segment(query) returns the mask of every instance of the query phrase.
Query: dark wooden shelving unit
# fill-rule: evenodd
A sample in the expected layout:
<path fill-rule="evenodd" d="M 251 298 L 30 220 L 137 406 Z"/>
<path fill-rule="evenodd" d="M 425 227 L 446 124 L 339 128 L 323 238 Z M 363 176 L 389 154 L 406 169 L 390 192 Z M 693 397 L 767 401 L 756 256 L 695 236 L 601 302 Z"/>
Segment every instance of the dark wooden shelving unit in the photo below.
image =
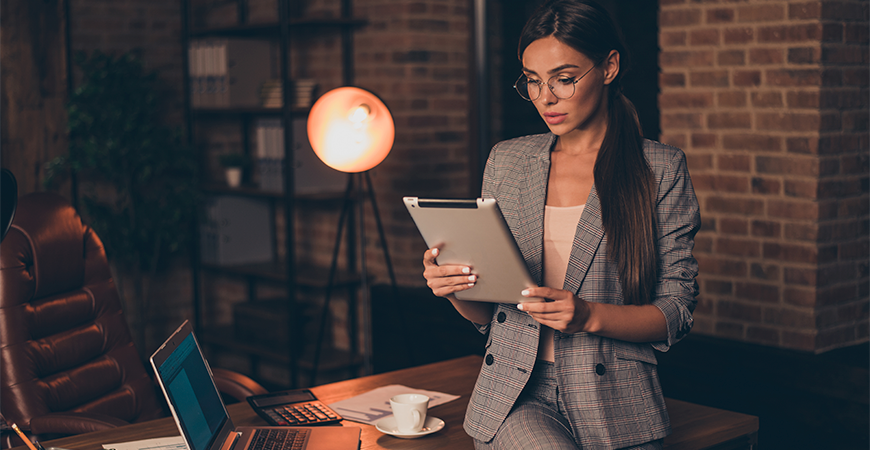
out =
<path fill-rule="evenodd" d="M 216 36 L 227 37 L 278 37 L 280 33 L 280 24 L 270 24 L 254 24 L 214 28 L 195 30 L 189 33 L 191 37 L 212 37 Z M 309 18 L 293 18 L 289 19 L 289 25 L 291 28 L 291 32 L 301 31 L 305 29 L 316 28 L 338 28 L 359 27 L 367 25 L 367 20 L 357 18 L 325 17 L 311 17 Z"/>
<path fill-rule="evenodd" d="M 264 191 L 254 186 L 244 184 L 235 188 L 231 188 L 224 184 L 205 184 L 200 188 L 204 193 L 211 194 L 234 195 L 275 199 L 283 199 L 286 195 L 282 192 L 268 191 Z M 343 198 L 341 193 L 330 192 L 328 193 L 294 194 L 296 202 L 340 202 Z"/>
<path fill-rule="evenodd" d="M 241 265 L 231 266 L 223 266 L 208 264 L 202 264 L 202 270 L 223 273 L 234 276 L 243 277 L 250 277 L 280 283 L 286 283 L 286 265 L 280 262 L 270 263 Z M 327 287 L 328 269 L 308 266 L 297 270 L 296 277 L 296 282 L 299 288 L 313 288 L 322 289 Z M 344 288 L 358 285 L 360 280 L 359 275 L 348 271 L 337 272 L 333 285 L 337 288 Z"/>
<path fill-rule="evenodd" d="M 201 107 L 192 110 L 193 114 L 197 116 L 212 117 L 232 117 L 255 116 L 282 116 L 284 112 L 283 108 L 257 107 L 210 108 Z M 294 117 L 307 117 L 310 108 L 291 108 L 291 115 Z"/>
<path fill-rule="evenodd" d="M 275 225 L 276 209 L 280 207 L 284 214 L 284 259 L 278 259 L 279 251 L 273 251 L 274 259 L 271 263 L 236 265 L 208 264 L 200 260 L 199 237 L 193 240 L 192 270 L 194 322 L 201 341 L 211 351 L 229 352 L 249 358 L 253 372 L 258 361 L 264 360 L 287 367 L 290 378 L 285 387 L 299 387 L 300 372 L 312 371 L 315 345 L 300 345 L 289 331 L 287 342 L 237 338 L 235 326 L 204 323 L 203 312 L 218 300 L 203 295 L 202 277 L 206 276 L 233 279 L 246 284 L 247 305 L 257 305 L 266 300 L 258 298 L 258 286 L 281 286 L 288 294 L 277 303 L 287 314 L 285 327 L 290 331 L 299 325 L 292 314 L 308 304 L 300 304 L 297 298 L 303 290 L 310 299 L 314 290 L 343 289 L 348 293 L 348 319 L 350 351 L 323 346 L 317 367 L 318 373 L 348 370 L 352 377 L 362 364 L 357 341 L 356 291 L 360 285 L 360 275 L 347 271 L 338 271 L 332 285 L 328 287 L 329 269 L 298 264 L 296 260 L 295 214 L 298 204 L 316 203 L 318 208 L 340 208 L 343 193 L 299 194 L 295 192 L 292 120 L 307 117 L 310 109 L 293 106 L 291 90 L 292 73 L 290 63 L 294 35 L 314 29 L 334 30 L 341 35 L 341 68 L 343 85 L 352 85 L 353 72 L 352 37 L 353 30 L 367 24 L 367 20 L 351 17 L 351 0 L 341 0 L 341 17 L 295 17 L 301 13 L 292 10 L 299 5 L 290 0 L 278 0 L 277 22 L 265 24 L 247 23 L 247 0 L 237 0 L 237 25 L 208 28 L 193 28 L 191 0 L 182 0 L 182 35 L 184 78 L 190 80 L 188 47 L 191 39 L 228 38 L 259 39 L 276 43 L 279 47 L 280 78 L 284 87 L 282 107 L 192 107 L 190 82 L 185 82 L 185 117 L 190 144 L 195 146 L 195 127 L 213 120 L 230 120 L 239 122 L 245 154 L 251 155 L 249 130 L 256 119 L 267 117 L 280 119 L 284 130 L 284 188 L 282 192 L 265 191 L 249 183 L 233 188 L 217 183 L 206 183 L 201 186 L 202 192 L 207 195 L 247 197 L 266 200 L 270 204 L 273 236 L 277 233 Z"/>
<path fill-rule="evenodd" d="M 253 356 L 267 359 L 274 362 L 288 364 L 290 361 L 286 352 L 276 350 L 272 342 L 265 341 L 252 343 L 248 342 L 238 342 L 233 337 L 234 330 L 229 326 L 206 328 L 198 334 L 199 339 L 208 344 L 246 353 Z M 326 372 L 342 370 L 351 367 L 358 367 L 362 365 L 362 356 L 347 351 L 333 348 L 324 349 L 318 369 Z M 312 369 L 313 351 L 301 354 L 297 361 L 300 369 L 307 370 Z"/>

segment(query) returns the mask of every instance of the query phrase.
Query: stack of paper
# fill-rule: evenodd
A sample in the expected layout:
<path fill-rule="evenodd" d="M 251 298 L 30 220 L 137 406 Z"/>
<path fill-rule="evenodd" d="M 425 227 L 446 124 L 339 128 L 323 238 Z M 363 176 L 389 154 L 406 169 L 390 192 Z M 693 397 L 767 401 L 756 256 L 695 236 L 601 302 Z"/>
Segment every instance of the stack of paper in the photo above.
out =
<path fill-rule="evenodd" d="M 402 385 L 388 385 L 348 399 L 329 404 L 331 408 L 340 414 L 344 419 L 367 424 L 374 425 L 383 418 L 392 415 L 390 400 L 394 395 L 413 393 L 425 395 L 430 398 L 429 408 L 443 404 L 459 398 L 459 396 L 438 392 L 410 388 Z"/>
<path fill-rule="evenodd" d="M 149 439 L 119 443 L 107 444 L 103 444 L 102 447 L 107 450 L 188 450 L 187 446 L 181 436 L 170 436 L 168 437 Z"/>

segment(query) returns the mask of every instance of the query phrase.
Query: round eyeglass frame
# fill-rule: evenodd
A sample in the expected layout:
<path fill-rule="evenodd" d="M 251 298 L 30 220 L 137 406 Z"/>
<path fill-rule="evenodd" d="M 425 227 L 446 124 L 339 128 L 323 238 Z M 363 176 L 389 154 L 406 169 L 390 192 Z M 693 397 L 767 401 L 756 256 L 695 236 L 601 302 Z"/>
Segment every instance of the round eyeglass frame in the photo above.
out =
<path fill-rule="evenodd" d="M 554 86 L 550 83 L 553 80 L 561 75 L 555 75 L 549 78 L 546 83 L 550 91 L 557 99 L 564 100 L 570 99 L 576 92 L 576 84 L 595 68 L 599 64 L 595 64 L 582 75 L 574 80 L 571 84 L 572 86 L 572 93 L 566 97 L 561 97 L 556 94 Z M 524 77 L 528 79 L 528 78 L 525 74 L 521 74 L 513 86 L 520 96 L 522 98 L 527 101 L 534 101 L 538 99 L 543 91 L 540 81 L 532 83 L 530 84 L 535 84 L 539 86 L 538 95 L 533 98 L 528 97 L 524 95 L 520 87 L 521 81 Z M 527 81 L 526 86 L 530 85 Z M 528 89 L 526 89 L 526 93 L 528 94 Z"/>

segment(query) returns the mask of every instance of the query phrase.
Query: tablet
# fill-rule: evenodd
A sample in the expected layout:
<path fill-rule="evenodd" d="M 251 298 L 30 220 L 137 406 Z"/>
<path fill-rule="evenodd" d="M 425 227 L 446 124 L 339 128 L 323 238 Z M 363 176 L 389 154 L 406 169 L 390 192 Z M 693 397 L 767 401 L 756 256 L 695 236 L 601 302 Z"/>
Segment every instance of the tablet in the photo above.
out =
<path fill-rule="evenodd" d="M 521 253 L 499 208 L 495 199 L 428 199 L 413 197 L 403 197 L 404 203 L 429 248 L 438 247 L 440 252 L 436 260 L 439 264 L 460 264 L 470 266 L 472 273 L 479 275 L 475 287 L 454 293 L 458 299 L 463 300 L 504 303 L 518 303 L 542 299 L 522 297 L 521 291 L 527 288 L 537 286 L 530 274 Z"/>

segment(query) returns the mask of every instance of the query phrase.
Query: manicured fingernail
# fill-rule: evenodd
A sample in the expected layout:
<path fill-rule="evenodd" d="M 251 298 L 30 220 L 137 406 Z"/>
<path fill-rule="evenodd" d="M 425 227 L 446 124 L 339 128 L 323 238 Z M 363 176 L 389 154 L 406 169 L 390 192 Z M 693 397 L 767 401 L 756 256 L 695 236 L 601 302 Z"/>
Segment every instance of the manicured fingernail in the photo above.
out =
<path fill-rule="evenodd" d="M 472 282 L 476 280 L 476 276 L 474 275 L 470 275 L 468 278 L 468 280 Z"/>
<path fill-rule="evenodd" d="M 473 287 L 474 285 L 474 283 L 468 283 L 468 284 L 469 287 Z"/>
<path fill-rule="evenodd" d="M 463 275 L 464 274 L 466 274 L 470 273 L 470 268 L 468 267 L 464 267 L 462 270 Z"/>
<path fill-rule="evenodd" d="M 432 255 L 435 256 L 437 256 L 439 252 L 440 251 L 436 248 L 435 247 L 432 251 Z"/>
<path fill-rule="evenodd" d="M 517 304 L 517 309 L 521 310 L 522 312 L 523 308 L 523 304 L 522 303 L 518 303 L 520 304 Z"/>
<path fill-rule="evenodd" d="M 521 295 L 526 296 L 530 295 L 529 294 L 529 290 L 528 289 L 521 291 Z"/>

